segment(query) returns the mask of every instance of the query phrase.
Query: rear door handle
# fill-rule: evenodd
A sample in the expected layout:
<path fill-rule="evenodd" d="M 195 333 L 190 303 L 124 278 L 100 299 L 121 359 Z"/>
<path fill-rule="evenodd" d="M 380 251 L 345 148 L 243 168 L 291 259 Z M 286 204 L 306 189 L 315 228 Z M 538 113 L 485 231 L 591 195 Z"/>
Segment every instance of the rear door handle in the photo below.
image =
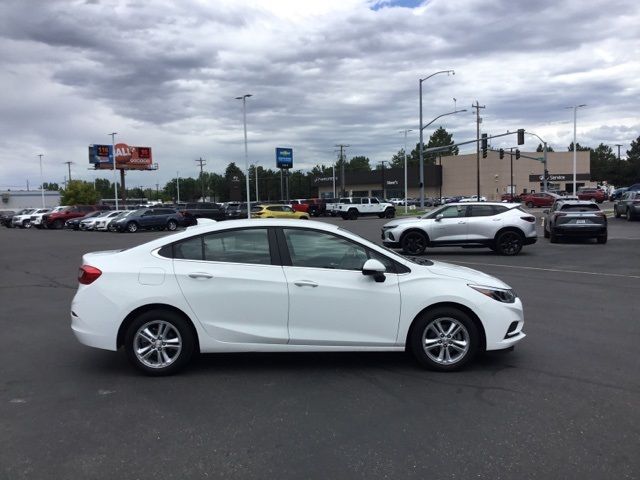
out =
<path fill-rule="evenodd" d="M 306 286 L 314 288 L 318 286 L 318 283 L 312 281 L 302 280 L 300 281 L 298 281 L 294 282 L 295 285 L 299 287 L 304 287 Z"/>
<path fill-rule="evenodd" d="M 459 221 L 458 224 L 466 224 L 466 221 Z"/>
<path fill-rule="evenodd" d="M 209 274 L 210 273 L 198 272 L 193 272 L 188 274 L 189 277 L 195 279 L 209 279 L 213 278 L 213 275 Z"/>

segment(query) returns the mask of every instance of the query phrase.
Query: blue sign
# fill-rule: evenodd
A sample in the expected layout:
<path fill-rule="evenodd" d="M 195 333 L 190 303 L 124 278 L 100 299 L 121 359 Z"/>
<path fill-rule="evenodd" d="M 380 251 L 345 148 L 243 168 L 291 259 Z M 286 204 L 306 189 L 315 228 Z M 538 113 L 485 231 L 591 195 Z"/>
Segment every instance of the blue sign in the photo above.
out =
<path fill-rule="evenodd" d="M 276 160 L 277 168 L 282 168 L 289 169 L 293 167 L 293 148 L 286 148 L 276 147 Z"/>

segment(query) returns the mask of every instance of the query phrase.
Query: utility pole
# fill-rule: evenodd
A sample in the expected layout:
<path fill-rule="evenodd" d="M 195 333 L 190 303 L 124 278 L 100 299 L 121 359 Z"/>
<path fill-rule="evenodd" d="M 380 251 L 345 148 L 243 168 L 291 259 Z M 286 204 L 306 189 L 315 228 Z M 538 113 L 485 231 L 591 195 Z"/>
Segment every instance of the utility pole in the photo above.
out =
<path fill-rule="evenodd" d="M 341 195 L 342 197 L 346 196 L 345 187 L 345 163 L 343 154 L 344 148 L 346 148 L 350 146 L 351 145 L 339 144 L 334 146 L 341 148 L 340 149 L 340 158 L 339 156 L 341 163 Z"/>
<path fill-rule="evenodd" d="M 117 187 L 116 166 L 117 168 L 116 161 L 115 138 L 117 132 L 113 132 L 107 135 L 110 135 L 112 140 L 112 151 L 111 149 L 112 157 L 113 176 L 114 186 L 114 192 L 115 208 L 117 211 L 119 207 L 118 204 L 118 192 Z M 122 208 L 126 209 L 126 204 L 124 204 Z M 124 189 L 124 184 L 123 187 Z"/>
<path fill-rule="evenodd" d="M 43 154 L 38 154 L 39 160 L 40 169 L 41 189 L 41 193 L 42 207 L 45 208 L 45 204 L 44 187 L 43 175 L 42 160 Z"/>
<path fill-rule="evenodd" d="M 480 123 L 483 121 L 479 114 L 480 110 L 486 108 L 483 104 L 481 107 L 476 99 L 476 104 L 471 107 L 476 109 L 477 138 L 476 142 L 477 144 L 477 199 L 480 200 Z"/>
<path fill-rule="evenodd" d="M 66 161 L 68 162 L 62 162 L 68 166 L 68 177 L 70 183 L 72 180 L 70 166 L 71 168 L 71 164 L 75 163 L 71 161 Z"/>
<path fill-rule="evenodd" d="M 380 162 L 381 166 L 381 170 L 382 190 L 382 200 L 383 202 L 386 197 L 385 190 L 385 163 L 389 163 L 391 162 L 387 161 L 384 160 Z M 405 203 L 406 205 L 406 200 Z"/>
<path fill-rule="evenodd" d="M 195 161 L 199 163 L 200 169 L 201 190 L 202 202 L 206 201 L 205 200 L 205 188 L 203 172 L 203 166 L 206 165 L 206 160 L 205 160 L 200 157 L 199 159 L 195 160 Z"/>

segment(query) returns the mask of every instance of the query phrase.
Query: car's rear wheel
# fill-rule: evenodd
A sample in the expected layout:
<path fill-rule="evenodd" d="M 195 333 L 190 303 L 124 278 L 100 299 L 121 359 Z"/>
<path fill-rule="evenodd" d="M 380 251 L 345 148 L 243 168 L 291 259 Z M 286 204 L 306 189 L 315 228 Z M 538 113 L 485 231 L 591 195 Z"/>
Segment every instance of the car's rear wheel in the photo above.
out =
<path fill-rule="evenodd" d="M 530 201 L 528 202 L 526 202 L 526 206 L 529 208 L 533 208 L 534 207 L 534 203 Z"/>
<path fill-rule="evenodd" d="M 125 337 L 125 348 L 129 359 L 133 365 L 148 375 L 158 376 L 173 374 L 185 366 L 193 355 L 196 345 L 196 339 L 188 322 L 181 316 L 174 312 L 162 310 L 153 310 L 142 314 L 134 320 L 128 328 Z"/>
<path fill-rule="evenodd" d="M 446 307 L 432 310 L 421 315 L 413 326 L 409 340 L 412 353 L 421 365 L 430 369 L 441 371 L 451 371 L 460 369 L 472 359 L 478 350 L 480 336 L 477 327 L 467 314 L 455 308 Z"/>
<path fill-rule="evenodd" d="M 357 220 L 358 216 L 358 211 L 355 209 L 350 209 L 347 213 L 347 219 L 350 220 Z"/>
<path fill-rule="evenodd" d="M 558 243 L 558 237 L 552 230 L 550 233 L 550 243 Z"/>
<path fill-rule="evenodd" d="M 23 228 L 27 229 L 31 227 L 31 223 L 30 220 L 24 220 L 22 223 L 22 228 Z"/>
<path fill-rule="evenodd" d="M 522 248 L 524 243 L 522 235 L 520 233 L 513 231 L 506 231 L 499 234 L 496 239 L 496 248 L 498 252 L 502 255 L 508 256 L 512 256 L 516 255 L 520 252 Z"/>
<path fill-rule="evenodd" d="M 633 219 L 633 215 L 630 208 L 627 208 L 626 213 L 626 220 L 628 221 L 632 221 Z"/>
<path fill-rule="evenodd" d="M 425 250 L 427 246 L 428 242 L 427 236 L 423 233 L 418 231 L 410 231 L 403 235 L 401 242 L 401 247 L 404 253 L 410 255 L 418 255 L 422 254 Z"/>
<path fill-rule="evenodd" d="M 133 233 L 137 232 L 139 228 L 136 222 L 129 222 L 126 228 L 128 232 Z"/>
<path fill-rule="evenodd" d="M 543 231 L 544 238 L 549 238 L 550 236 L 550 234 L 546 228 L 544 228 Z"/>
<path fill-rule="evenodd" d="M 607 242 L 608 237 L 607 234 L 603 234 L 605 235 L 598 236 L 597 239 L 597 243 L 600 244 L 606 244 Z"/>
<path fill-rule="evenodd" d="M 167 230 L 171 231 L 175 231 L 176 230 L 178 225 L 176 221 L 174 220 L 169 220 L 167 224 Z"/>
<path fill-rule="evenodd" d="M 615 218 L 620 218 L 621 216 L 621 215 L 618 210 L 616 206 L 614 204 L 614 214 Z"/>
<path fill-rule="evenodd" d="M 52 227 L 55 229 L 61 229 L 64 227 L 64 223 L 61 219 L 57 219 L 52 223 Z"/>
<path fill-rule="evenodd" d="M 391 208 L 387 208 L 384 213 L 385 217 L 388 218 L 394 218 L 395 216 L 395 210 Z"/>

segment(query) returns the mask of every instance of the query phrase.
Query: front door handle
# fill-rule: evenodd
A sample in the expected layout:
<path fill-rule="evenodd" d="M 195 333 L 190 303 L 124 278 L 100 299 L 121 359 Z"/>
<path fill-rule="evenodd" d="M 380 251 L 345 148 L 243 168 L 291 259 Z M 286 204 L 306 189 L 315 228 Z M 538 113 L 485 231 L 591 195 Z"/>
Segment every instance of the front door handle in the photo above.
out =
<path fill-rule="evenodd" d="M 466 221 L 459 221 L 458 224 L 466 224 Z"/>
<path fill-rule="evenodd" d="M 304 287 L 306 286 L 314 288 L 318 286 L 318 283 L 312 281 L 304 280 L 300 280 L 302 281 L 298 281 L 294 282 L 295 285 L 299 287 Z"/>
<path fill-rule="evenodd" d="M 213 278 L 213 275 L 203 272 L 193 272 L 188 274 L 189 277 L 195 279 L 209 279 Z"/>

